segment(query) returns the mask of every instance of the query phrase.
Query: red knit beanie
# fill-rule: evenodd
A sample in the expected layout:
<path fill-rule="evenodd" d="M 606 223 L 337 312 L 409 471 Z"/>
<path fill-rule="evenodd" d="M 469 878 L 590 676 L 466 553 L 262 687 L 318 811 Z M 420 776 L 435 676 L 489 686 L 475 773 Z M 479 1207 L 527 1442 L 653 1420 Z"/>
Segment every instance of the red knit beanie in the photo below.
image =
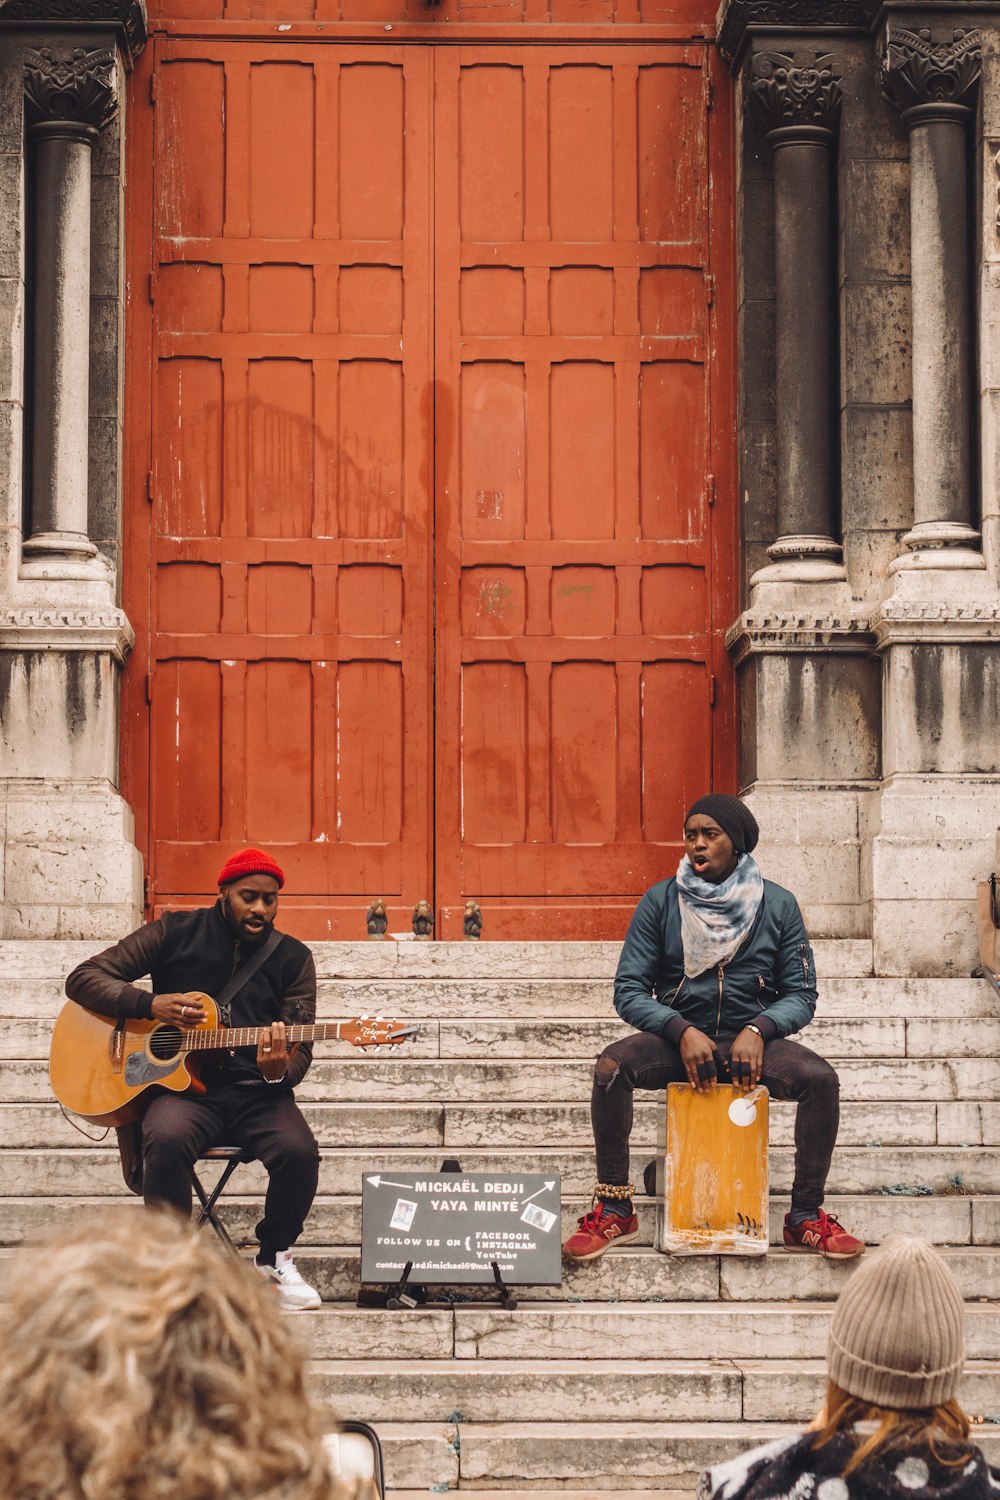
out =
<path fill-rule="evenodd" d="M 257 848 L 246 848 L 235 853 L 228 858 L 220 871 L 217 882 L 219 886 L 227 885 L 245 876 L 256 874 L 264 874 L 275 877 L 280 888 L 284 885 L 284 873 L 277 863 L 267 854 Z"/>

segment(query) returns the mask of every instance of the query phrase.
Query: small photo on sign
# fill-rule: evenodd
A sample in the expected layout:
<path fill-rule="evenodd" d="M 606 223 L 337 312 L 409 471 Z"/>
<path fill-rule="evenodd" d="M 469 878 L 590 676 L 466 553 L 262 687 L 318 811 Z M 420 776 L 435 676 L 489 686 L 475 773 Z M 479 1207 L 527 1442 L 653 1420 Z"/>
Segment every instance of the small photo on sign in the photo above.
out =
<path fill-rule="evenodd" d="M 412 1226 L 417 1209 L 417 1203 L 409 1200 L 397 1199 L 396 1205 L 390 1220 L 390 1227 L 407 1232 Z"/>
<path fill-rule="evenodd" d="M 545 1232 L 549 1232 L 556 1221 L 556 1215 L 534 1204 L 528 1204 L 521 1216 L 522 1221 Z"/>

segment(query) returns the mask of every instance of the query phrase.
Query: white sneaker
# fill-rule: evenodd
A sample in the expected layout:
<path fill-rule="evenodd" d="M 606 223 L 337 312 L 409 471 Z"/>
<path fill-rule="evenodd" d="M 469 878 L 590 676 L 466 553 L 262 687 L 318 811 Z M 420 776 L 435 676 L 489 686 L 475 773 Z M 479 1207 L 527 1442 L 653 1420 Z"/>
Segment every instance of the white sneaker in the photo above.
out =
<path fill-rule="evenodd" d="M 321 1297 L 317 1290 L 305 1281 L 296 1267 L 290 1252 L 277 1252 L 275 1266 L 262 1265 L 255 1258 L 254 1265 L 259 1274 L 273 1283 L 282 1311 L 298 1311 L 315 1309 L 321 1307 Z"/>

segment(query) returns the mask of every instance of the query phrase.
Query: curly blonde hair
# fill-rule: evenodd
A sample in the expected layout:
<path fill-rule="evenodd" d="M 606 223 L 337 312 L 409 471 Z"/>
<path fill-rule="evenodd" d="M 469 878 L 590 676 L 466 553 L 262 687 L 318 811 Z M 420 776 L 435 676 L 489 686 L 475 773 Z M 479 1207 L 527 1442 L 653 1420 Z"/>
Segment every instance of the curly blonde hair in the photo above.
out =
<path fill-rule="evenodd" d="M 282 1500 L 331 1500 L 343 1493 L 332 1478 L 323 1448 L 320 1416 L 305 1392 L 303 1355 L 292 1322 L 280 1312 L 258 1274 L 169 1212 L 117 1210 L 18 1256 L 8 1279 L 9 1300 L 0 1320 L 0 1494 L 24 1500 Z"/>

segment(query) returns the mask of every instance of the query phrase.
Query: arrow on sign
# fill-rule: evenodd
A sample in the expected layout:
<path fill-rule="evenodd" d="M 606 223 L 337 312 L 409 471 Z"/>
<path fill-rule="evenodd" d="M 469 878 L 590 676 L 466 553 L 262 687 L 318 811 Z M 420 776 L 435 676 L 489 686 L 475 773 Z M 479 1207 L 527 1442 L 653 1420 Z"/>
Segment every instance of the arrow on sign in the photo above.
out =
<path fill-rule="evenodd" d="M 382 1178 L 379 1174 L 366 1179 L 369 1184 L 377 1188 L 382 1185 L 393 1186 L 404 1190 L 413 1191 L 412 1184 L 403 1184 Z"/>
<path fill-rule="evenodd" d="M 541 1193 L 545 1191 L 551 1191 L 555 1186 L 555 1180 L 545 1182 L 544 1186 L 528 1197 L 522 1200 L 522 1206 L 530 1202 Z"/>

